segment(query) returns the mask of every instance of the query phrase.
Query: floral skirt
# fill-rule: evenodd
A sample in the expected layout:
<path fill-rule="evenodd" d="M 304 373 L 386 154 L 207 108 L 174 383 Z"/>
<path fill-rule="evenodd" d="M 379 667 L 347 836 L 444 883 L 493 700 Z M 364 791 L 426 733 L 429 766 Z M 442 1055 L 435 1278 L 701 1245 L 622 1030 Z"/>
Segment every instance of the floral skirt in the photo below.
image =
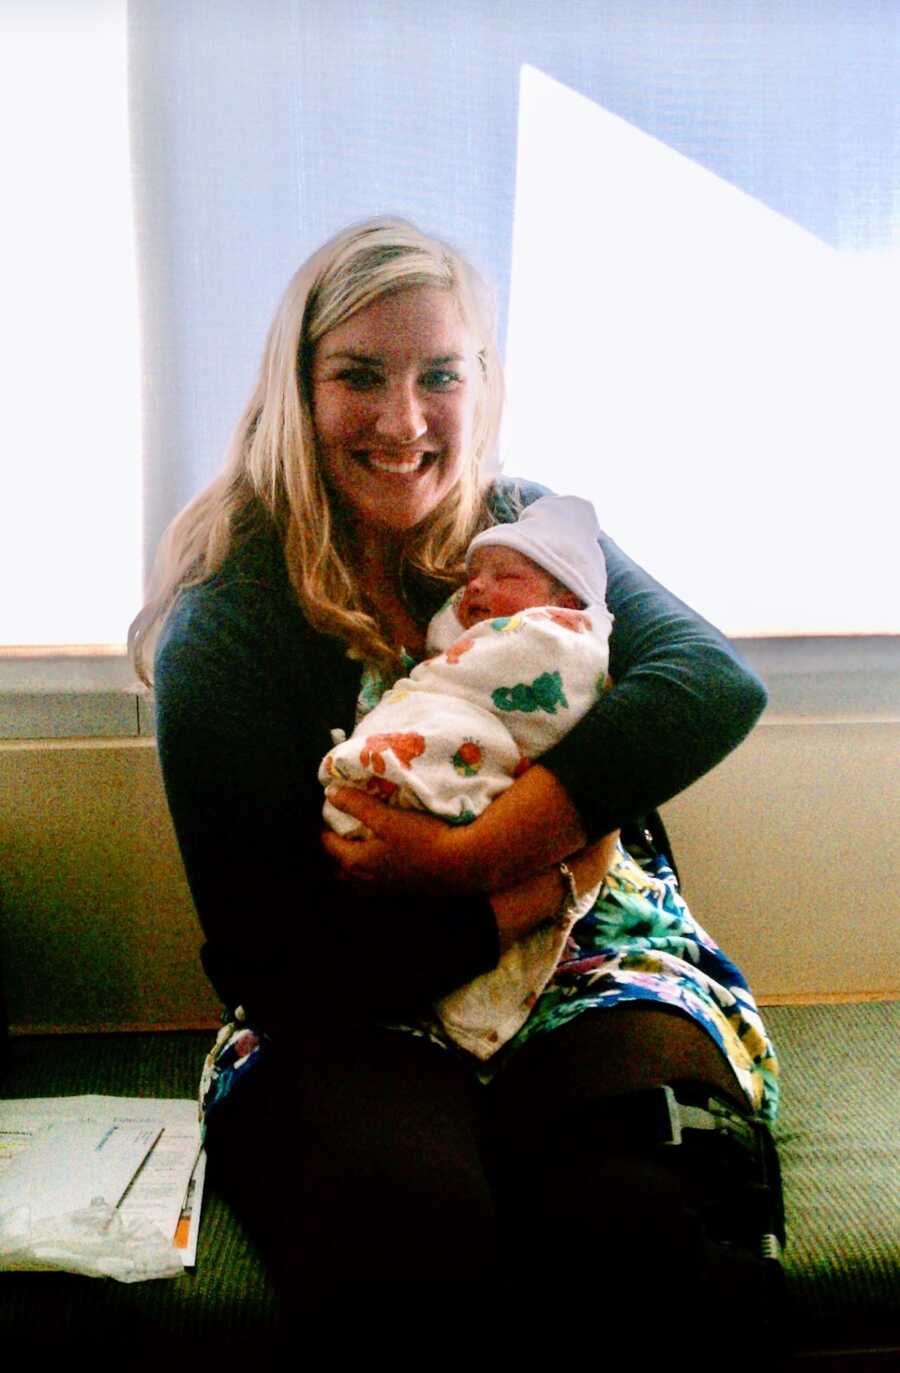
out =
<path fill-rule="evenodd" d="M 680 1009 L 699 1023 L 712 1037 L 728 1061 L 753 1113 L 769 1123 L 776 1117 L 778 1101 L 778 1067 L 775 1053 L 744 975 L 689 913 L 669 863 L 663 856 L 631 855 L 621 845 L 593 908 L 575 926 L 555 974 L 517 1035 L 486 1065 L 488 1077 L 501 1069 L 508 1056 L 537 1034 L 548 1033 L 589 1009 L 609 1009 L 626 1002 L 653 1002 Z"/>
<path fill-rule="evenodd" d="M 668 861 L 660 855 L 631 854 L 620 845 L 594 906 L 575 926 L 554 975 L 519 1032 L 485 1064 L 471 1059 L 474 1076 L 488 1083 L 521 1046 L 537 1035 L 549 1033 L 587 1010 L 608 1010 L 627 1002 L 655 1003 L 684 1011 L 708 1032 L 729 1062 L 755 1116 L 771 1124 L 777 1114 L 779 1065 L 748 984 L 739 969 L 690 915 Z M 229 1016 L 204 1066 L 200 1092 L 201 1115 L 205 1118 L 270 1049 L 268 1038 L 241 1020 Z M 386 1027 L 429 1039 L 453 1053 L 468 1055 L 442 1036 L 436 1022 L 426 1017 L 419 1021 L 392 1022 Z"/>

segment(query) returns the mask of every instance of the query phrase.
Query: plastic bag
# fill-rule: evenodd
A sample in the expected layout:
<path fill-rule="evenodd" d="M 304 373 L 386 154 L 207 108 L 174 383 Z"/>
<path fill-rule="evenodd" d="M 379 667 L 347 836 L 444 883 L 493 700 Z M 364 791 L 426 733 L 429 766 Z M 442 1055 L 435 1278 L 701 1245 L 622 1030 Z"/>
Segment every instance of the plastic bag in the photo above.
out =
<path fill-rule="evenodd" d="M 16 1206 L 0 1214 L 0 1270 L 56 1270 L 96 1277 L 108 1277 L 124 1283 L 179 1276 L 184 1270 L 178 1252 L 156 1227 L 137 1217 L 127 1218 L 99 1197 L 88 1207 L 64 1216 L 42 1219 L 32 1226 L 30 1210 L 27 1205 Z"/>

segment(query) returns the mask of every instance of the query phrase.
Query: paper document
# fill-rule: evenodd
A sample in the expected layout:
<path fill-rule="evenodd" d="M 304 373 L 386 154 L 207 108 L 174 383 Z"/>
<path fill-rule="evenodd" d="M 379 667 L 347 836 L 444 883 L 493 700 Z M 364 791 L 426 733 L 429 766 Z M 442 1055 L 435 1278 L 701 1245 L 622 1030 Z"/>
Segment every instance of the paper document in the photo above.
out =
<path fill-rule="evenodd" d="M 201 1155 L 195 1103 L 191 1103 L 192 1117 L 190 1123 L 171 1122 L 164 1127 L 157 1141 L 133 1179 L 118 1207 L 128 1217 L 139 1215 L 157 1226 L 178 1248 L 185 1266 L 192 1266 L 196 1256 L 196 1242 L 204 1166 L 200 1167 L 200 1187 L 197 1186 L 196 1171 L 198 1163 L 205 1164 L 205 1156 Z"/>
<path fill-rule="evenodd" d="M 33 1222 L 81 1210 L 99 1196 L 119 1210 L 125 1220 L 140 1219 L 156 1227 L 175 1246 L 184 1267 L 195 1263 L 205 1163 L 201 1150 L 196 1101 L 187 1100 L 103 1097 L 93 1096 L 0 1100 L 0 1213 L 28 1204 Z"/>
<path fill-rule="evenodd" d="M 29 1147 L 12 1160 L 0 1180 L 0 1210 L 22 1205 L 29 1206 L 32 1222 L 81 1210 L 99 1198 L 116 1207 L 163 1130 L 158 1122 L 134 1124 L 117 1121 L 114 1116 L 106 1115 L 89 1120 L 63 1120 L 46 1124 L 36 1132 Z"/>

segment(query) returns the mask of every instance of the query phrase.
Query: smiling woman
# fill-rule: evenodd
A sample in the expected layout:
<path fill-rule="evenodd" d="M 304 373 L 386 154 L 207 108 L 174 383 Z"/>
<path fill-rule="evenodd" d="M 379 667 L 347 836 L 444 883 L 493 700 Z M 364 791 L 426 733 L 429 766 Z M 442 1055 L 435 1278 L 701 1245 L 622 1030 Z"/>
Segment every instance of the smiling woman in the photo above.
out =
<path fill-rule="evenodd" d="M 510 782 L 482 813 L 444 819 L 341 787 L 331 803 L 367 828 L 358 840 L 322 828 L 321 761 L 335 737 L 369 712 L 422 649 L 425 627 L 462 578 L 473 535 L 507 543 L 534 524 L 540 489 L 491 475 L 502 392 L 488 293 L 460 254 L 401 220 L 372 220 L 339 233 L 298 270 L 276 314 L 253 395 L 238 423 L 222 475 L 177 519 L 165 544 L 155 596 L 133 628 L 137 664 L 149 675 L 149 647 L 161 622 L 155 660 L 158 754 L 179 845 L 205 937 L 204 965 L 236 1029 L 221 1036 L 202 1086 L 210 1165 L 262 1240 L 290 1310 L 329 1321 L 350 1299 L 367 1329 L 403 1301 L 425 1336 L 451 1309 L 482 1313 L 484 1283 L 530 1283 L 516 1261 L 566 1228 L 572 1268 L 596 1267 L 596 1235 L 613 1196 L 629 1200 L 611 1225 L 617 1237 L 653 1235 L 656 1259 L 713 1290 L 720 1278 L 732 1304 L 712 1301 L 709 1318 L 736 1327 L 762 1276 L 749 1253 L 733 1273 L 730 1252 L 708 1254 L 691 1206 L 711 1183 L 697 1173 L 695 1199 L 659 1158 L 646 1178 L 636 1157 L 623 1172 L 577 1119 L 609 1097 L 690 1082 L 731 1112 L 770 1119 L 777 1103 L 777 1067 L 746 982 L 691 923 L 667 859 L 652 846 L 663 835 L 653 808 L 708 770 L 745 735 L 764 705 L 765 691 L 719 633 L 668 594 L 602 535 L 613 690 L 595 664 L 579 717 L 551 671 L 504 676 L 490 696 L 501 712 L 572 714 L 572 724 L 546 751 L 515 758 Z M 547 998 L 529 980 L 521 1028 L 482 1074 L 479 1057 L 431 1033 L 426 1008 L 496 967 L 502 952 L 572 914 L 610 871 L 611 833 L 621 828 L 634 872 L 625 896 L 595 929 L 602 946 L 639 911 L 643 929 L 667 928 L 665 952 L 621 945 L 621 966 L 599 977 L 603 954 L 588 940 L 560 971 L 553 945 Z M 413 769 L 429 747 L 392 729 L 365 742 L 368 757 L 391 753 Z M 431 756 L 444 771 L 477 773 L 481 758 L 475 737 Z M 578 638 L 579 613 L 560 609 L 548 617 L 558 638 Z M 529 1196 L 527 1244 L 505 1203 Z M 601 1286 L 641 1258 L 615 1251 Z M 560 1154 L 531 1146 L 559 1130 Z M 573 540 L 571 516 L 560 531 L 567 564 Z M 644 1198 L 646 1224 L 633 1224 L 633 1197 Z M 676 1317 L 654 1293 L 666 1329 Z M 702 959 L 694 976 L 678 949 Z M 599 560 L 595 523 L 587 546 Z"/>

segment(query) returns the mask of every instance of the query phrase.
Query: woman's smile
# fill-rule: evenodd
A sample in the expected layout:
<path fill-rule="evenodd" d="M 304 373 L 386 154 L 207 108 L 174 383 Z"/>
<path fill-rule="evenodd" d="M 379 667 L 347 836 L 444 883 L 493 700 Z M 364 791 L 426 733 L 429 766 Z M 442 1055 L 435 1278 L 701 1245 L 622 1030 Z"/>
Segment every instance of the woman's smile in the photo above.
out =
<path fill-rule="evenodd" d="M 370 450 L 357 453 L 358 460 L 367 466 L 384 473 L 401 476 L 413 474 L 418 471 L 431 455 L 425 451 L 420 451 L 409 454 L 392 455 L 379 450 Z"/>

